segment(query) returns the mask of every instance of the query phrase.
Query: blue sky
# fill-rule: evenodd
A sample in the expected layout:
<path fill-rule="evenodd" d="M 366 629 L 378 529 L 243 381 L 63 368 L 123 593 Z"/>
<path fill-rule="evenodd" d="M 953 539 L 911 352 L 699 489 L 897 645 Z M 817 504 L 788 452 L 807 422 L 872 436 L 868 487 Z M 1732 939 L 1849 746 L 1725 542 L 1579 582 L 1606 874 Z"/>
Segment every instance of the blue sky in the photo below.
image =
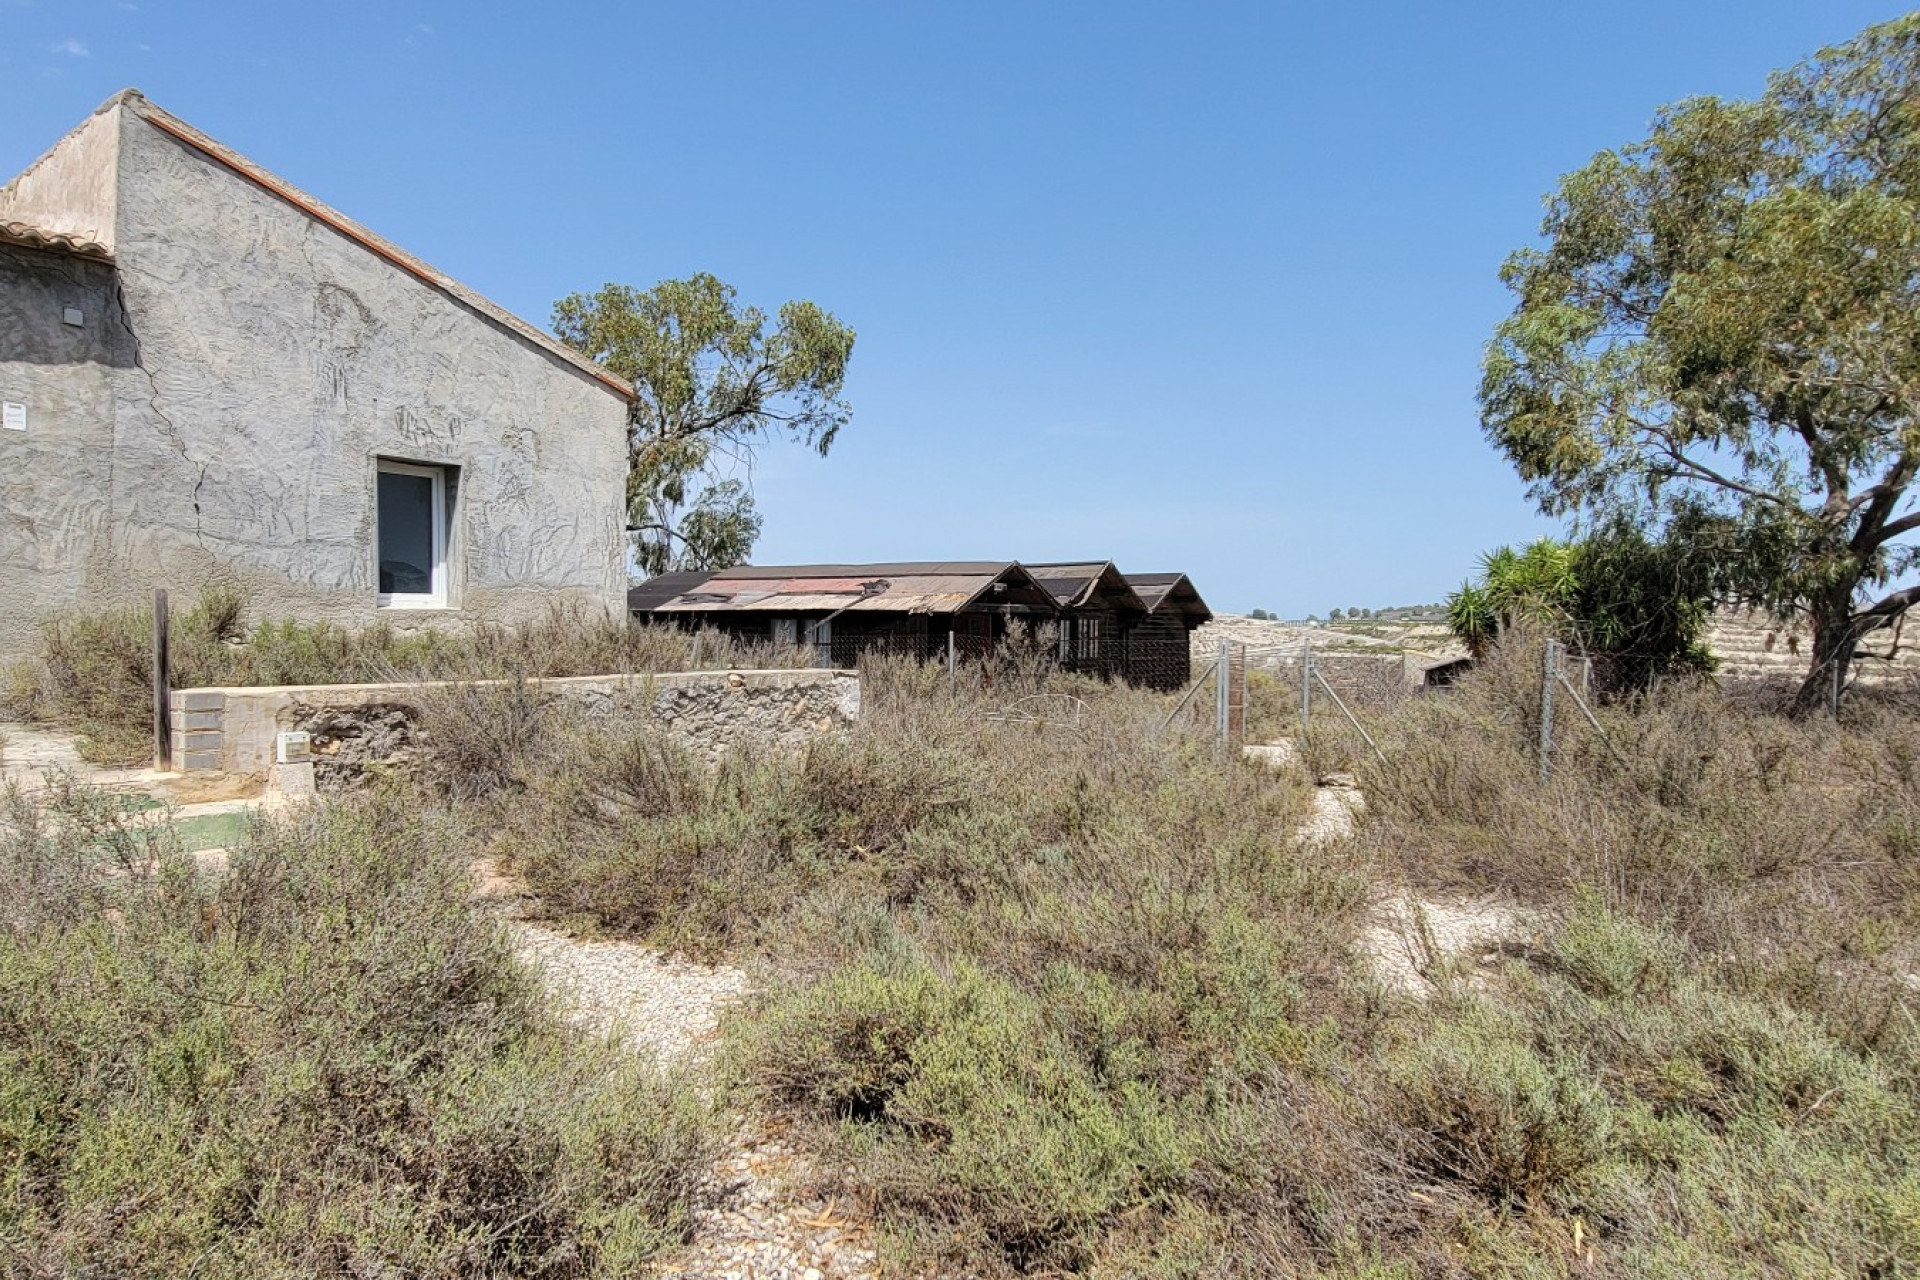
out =
<path fill-rule="evenodd" d="M 754 478 L 767 523 L 757 561 L 1112 557 L 1131 570 L 1186 569 L 1217 609 L 1275 608 L 1289 615 L 1439 599 L 1488 547 L 1544 531 L 1512 473 L 1479 436 L 1474 398 L 1480 347 L 1508 307 L 1498 263 L 1536 233 L 1544 193 L 1595 151 L 1640 137 L 1658 104 L 1693 94 L 1752 95 L 1774 69 L 1900 11 L 1862 3 L 1393 5 L 841 4 L 166 3 L 161 0 L 0 0 L 0 175 L 16 173 L 109 94 L 128 85 L 519 313 L 542 324 L 565 292 L 711 271 L 769 310 L 788 297 L 814 298 L 860 331 L 848 388 L 855 419 L 826 461 L 791 447 L 766 450 Z"/>

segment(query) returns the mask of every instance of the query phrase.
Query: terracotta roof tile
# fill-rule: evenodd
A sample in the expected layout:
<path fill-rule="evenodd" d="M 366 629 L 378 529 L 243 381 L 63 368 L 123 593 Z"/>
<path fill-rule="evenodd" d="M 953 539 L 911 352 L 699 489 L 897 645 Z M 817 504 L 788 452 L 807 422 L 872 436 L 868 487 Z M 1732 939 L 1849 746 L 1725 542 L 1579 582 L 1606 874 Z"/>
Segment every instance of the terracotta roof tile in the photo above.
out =
<path fill-rule="evenodd" d="M 82 236 L 50 231 L 24 222 L 0 221 L 0 243 L 8 243 L 53 252 L 60 252 L 104 262 L 112 262 L 112 254 L 105 246 Z"/>

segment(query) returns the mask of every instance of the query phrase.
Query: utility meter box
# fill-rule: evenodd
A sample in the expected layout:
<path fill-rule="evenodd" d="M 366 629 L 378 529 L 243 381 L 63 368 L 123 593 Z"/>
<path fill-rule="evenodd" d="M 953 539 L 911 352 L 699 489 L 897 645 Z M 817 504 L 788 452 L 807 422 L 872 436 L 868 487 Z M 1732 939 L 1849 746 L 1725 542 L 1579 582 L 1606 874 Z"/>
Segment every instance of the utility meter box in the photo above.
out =
<path fill-rule="evenodd" d="M 305 732 L 281 732 L 276 737 L 275 762 L 279 764 L 290 764 L 306 762 L 311 759 L 311 735 Z"/>

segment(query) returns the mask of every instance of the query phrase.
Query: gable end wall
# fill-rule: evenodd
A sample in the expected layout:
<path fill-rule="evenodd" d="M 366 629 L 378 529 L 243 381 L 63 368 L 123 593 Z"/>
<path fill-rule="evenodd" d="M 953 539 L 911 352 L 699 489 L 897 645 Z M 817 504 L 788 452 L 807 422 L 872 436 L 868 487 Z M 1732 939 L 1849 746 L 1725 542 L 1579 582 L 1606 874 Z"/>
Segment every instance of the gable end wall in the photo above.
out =
<path fill-rule="evenodd" d="M 134 360 L 113 373 L 112 547 L 118 573 L 90 602 L 144 600 L 157 585 L 187 597 L 212 582 L 239 586 L 254 613 L 363 626 L 382 619 L 403 628 L 541 616 L 555 603 L 621 614 L 624 602 L 625 403 L 615 393 L 130 112 L 120 112 L 118 269 Z M 450 562 L 454 608 L 442 611 L 376 610 L 374 483 L 381 456 L 458 467 Z"/>

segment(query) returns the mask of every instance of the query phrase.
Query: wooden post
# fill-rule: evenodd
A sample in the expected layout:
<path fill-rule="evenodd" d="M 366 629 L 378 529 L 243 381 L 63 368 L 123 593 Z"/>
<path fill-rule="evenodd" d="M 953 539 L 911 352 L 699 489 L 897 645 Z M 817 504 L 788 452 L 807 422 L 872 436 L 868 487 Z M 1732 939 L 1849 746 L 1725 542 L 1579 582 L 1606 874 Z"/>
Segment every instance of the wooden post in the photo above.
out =
<path fill-rule="evenodd" d="M 172 760 L 170 713 L 170 668 L 168 598 L 166 590 L 162 588 L 154 592 L 152 649 L 154 769 L 160 772 L 171 772 Z"/>
<path fill-rule="evenodd" d="M 956 685 L 957 657 L 957 647 L 956 632 L 954 626 L 950 624 L 947 642 L 947 669 L 949 690 L 950 694 L 955 691 Z"/>

